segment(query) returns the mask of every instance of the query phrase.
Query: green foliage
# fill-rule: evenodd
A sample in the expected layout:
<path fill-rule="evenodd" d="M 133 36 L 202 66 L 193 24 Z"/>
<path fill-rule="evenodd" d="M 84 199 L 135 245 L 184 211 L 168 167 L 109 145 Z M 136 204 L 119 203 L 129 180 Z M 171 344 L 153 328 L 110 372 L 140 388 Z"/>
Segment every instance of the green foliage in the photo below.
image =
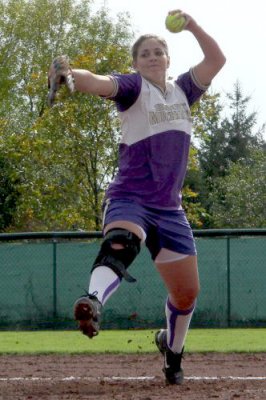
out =
<path fill-rule="evenodd" d="M 187 217 L 193 229 L 201 229 L 204 225 L 208 216 L 206 209 L 203 206 L 199 198 L 201 189 L 201 181 L 199 165 L 198 160 L 198 151 L 196 147 L 192 144 L 190 148 L 190 151 L 188 168 L 182 192 L 182 203 L 187 215 Z"/>
<path fill-rule="evenodd" d="M 219 114 L 221 110 L 220 104 L 215 104 L 214 114 L 216 117 L 212 118 L 205 126 L 205 135 L 202 135 L 201 147 L 199 157 L 201 167 L 204 178 L 214 178 L 224 176 L 228 173 L 231 163 L 243 158 L 250 159 L 250 153 L 252 149 L 259 148 L 263 145 L 262 132 L 264 128 L 262 127 L 258 132 L 254 132 L 256 124 L 256 113 L 248 113 L 247 109 L 250 97 L 244 97 L 240 84 L 236 82 L 232 93 L 226 94 L 229 101 L 229 110 L 231 110 L 231 115 L 222 119 Z"/>
<path fill-rule="evenodd" d="M 74 67 L 87 69 L 100 74 L 108 74 L 114 71 L 131 72 L 129 49 L 133 35 L 128 14 L 120 14 L 115 22 L 108 17 L 108 10 L 104 9 L 92 15 L 90 0 L 81 0 L 75 3 L 68 0 L 0 0 L 0 148 L 4 163 L 1 167 L 2 185 L 0 214 L 2 218 L 0 228 L 11 231 L 79 229 L 93 230 L 101 228 L 101 204 L 105 189 L 116 172 L 117 164 L 117 149 L 119 141 L 119 124 L 113 104 L 103 99 L 76 93 L 70 99 L 66 90 L 61 89 L 54 108 L 49 110 L 47 106 L 47 72 L 53 57 L 62 54 L 68 54 Z M 230 223 L 219 216 L 223 211 L 226 197 L 226 208 L 230 202 L 227 185 L 241 179 L 243 191 L 248 183 L 240 168 L 234 167 L 235 162 L 247 169 L 253 162 L 254 149 L 260 151 L 265 145 L 262 139 L 263 126 L 254 134 L 257 113 L 247 114 L 247 107 L 251 97 L 244 97 L 238 81 L 232 93 L 228 94 L 230 117 L 221 118 L 223 107 L 220 102 L 220 95 L 207 93 L 192 109 L 195 142 L 191 148 L 188 170 L 183 192 L 184 205 L 193 228 L 212 227 L 222 227 Z M 246 221 L 234 218 L 230 222 L 252 226 L 261 226 L 260 217 L 263 192 L 259 191 L 253 204 L 253 225 L 248 217 Z M 238 215 L 243 209 L 238 198 L 233 207 L 239 206 Z M 241 192 L 234 191 L 234 195 L 243 198 Z"/>
<path fill-rule="evenodd" d="M 220 123 L 222 107 L 220 103 L 220 95 L 217 93 L 212 93 L 206 92 L 202 97 L 200 101 L 195 103 L 192 108 L 193 126 L 193 130 L 194 136 L 198 139 L 201 148 L 204 144 L 204 143 L 209 141 L 210 136 L 213 135 L 214 131 L 217 130 Z"/>
<path fill-rule="evenodd" d="M 1 156 L 0 159 L 0 231 L 3 231 L 6 227 L 10 225 L 13 219 L 13 214 L 16 208 L 16 204 L 18 200 L 19 194 L 16 188 L 16 182 L 13 181 L 11 169 L 8 160 Z"/>
<path fill-rule="evenodd" d="M 184 186 L 183 190 L 182 191 L 183 202 L 183 206 L 190 224 L 193 229 L 199 229 L 203 228 L 204 223 L 207 217 L 207 213 L 205 209 L 201 204 L 199 200 L 199 194 L 195 192 L 188 186 Z"/>
<path fill-rule="evenodd" d="M 204 228 L 210 219 L 210 216 L 207 210 L 206 193 L 205 186 L 201 171 L 199 160 L 199 152 L 198 147 L 200 147 L 204 141 L 207 141 L 214 127 L 218 126 L 221 108 L 219 101 L 219 94 L 213 94 L 205 93 L 200 102 L 195 103 L 192 108 L 194 143 L 193 141 L 190 149 L 189 162 L 183 190 L 182 189 L 183 205 L 192 228 L 197 229 Z"/>
<path fill-rule="evenodd" d="M 222 119 L 219 115 L 221 108 L 219 104 L 219 96 L 211 103 L 207 102 L 210 120 L 201 128 L 206 132 L 200 136 L 199 160 L 201 175 L 201 188 L 199 198 L 207 212 L 206 227 L 224 228 L 229 227 L 262 227 L 264 217 L 261 206 L 265 200 L 263 192 L 263 175 L 257 178 L 255 170 L 259 173 L 264 168 L 259 160 L 258 166 L 257 154 L 265 155 L 263 151 L 265 144 L 262 137 L 264 126 L 256 131 L 256 113 L 248 113 L 247 108 L 250 100 L 250 96 L 244 97 L 240 84 L 236 82 L 233 92 L 228 94 L 230 116 Z"/>
<path fill-rule="evenodd" d="M 8 230 L 15 230 L 100 229 L 101 204 L 104 191 L 108 182 L 114 175 L 117 165 L 117 146 L 119 138 L 119 126 L 113 104 L 102 99 L 76 93 L 70 99 L 65 89 L 60 90 L 54 109 L 47 109 L 47 71 L 52 60 L 56 55 L 65 54 L 69 55 L 74 67 L 87 68 L 97 73 L 108 74 L 115 70 L 128 72 L 130 67 L 128 47 L 132 36 L 127 15 L 120 15 L 119 20 L 116 24 L 109 18 L 106 10 L 101 10 L 95 15 L 91 15 L 89 1 L 81 0 L 78 7 L 68 0 L 47 0 L 19 1 L 10 0 L 0 2 L 3 13 L 0 17 L 0 31 L 3 37 L 0 49 L 8 55 L 0 63 L 3 73 L 4 88 L 8 88 L 0 104 L 0 117 L 3 122 L 0 131 L 3 145 L 3 151 L 12 164 L 12 174 L 19 179 L 18 189 L 21 195 L 14 214 L 14 223 Z"/>
<path fill-rule="evenodd" d="M 24 146 L 21 150 L 21 167 L 24 171 L 25 175 L 23 187 L 23 201 L 18 211 L 17 223 L 25 226 L 26 220 L 22 220 L 31 212 L 39 222 L 35 221 L 35 227 L 29 226 L 30 229 L 69 229 L 73 228 L 92 229 L 99 228 L 100 223 L 98 219 L 101 212 L 101 202 L 105 187 L 109 179 L 113 176 L 117 163 L 117 146 L 118 134 L 115 129 L 117 124 L 111 122 L 109 115 L 113 112 L 112 105 L 104 103 L 100 98 L 87 102 L 72 99 L 54 107 L 51 111 L 46 111 L 43 117 L 35 124 L 36 130 L 30 132 L 24 139 Z M 89 115 L 96 116 L 102 120 L 98 125 L 96 117 L 90 119 Z"/>
<path fill-rule="evenodd" d="M 211 208 L 211 212 L 213 216 L 214 226 L 218 227 L 232 228 L 236 227 L 243 228 L 260 228 L 265 227 L 266 215 L 265 207 L 266 197 L 265 177 L 266 175 L 266 159 L 264 150 L 257 150 L 250 154 L 250 160 L 242 159 L 235 163 L 232 163 L 230 170 L 226 177 L 222 178 L 218 178 L 215 182 L 212 193 L 210 193 L 210 199 L 212 204 Z"/>

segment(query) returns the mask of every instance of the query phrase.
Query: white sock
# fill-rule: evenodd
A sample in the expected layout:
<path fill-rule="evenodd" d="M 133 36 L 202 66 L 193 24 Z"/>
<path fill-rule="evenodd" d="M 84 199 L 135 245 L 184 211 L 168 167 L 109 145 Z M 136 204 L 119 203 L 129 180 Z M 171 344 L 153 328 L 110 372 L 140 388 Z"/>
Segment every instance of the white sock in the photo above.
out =
<path fill-rule="evenodd" d="M 194 310 L 195 304 L 188 310 L 179 310 L 174 306 L 170 302 L 168 297 L 166 304 L 165 309 L 167 324 L 167 344 L 171 351 L 175 353 L 181 353 L 184 346 L 185 341 L 186 337 Z"/>
<path fill-rule="evenodd" d="M 108 299 L 117 289 L 120 285 L 121 281 L 117 274 L 112 270 L 108 267 L 104 266 L 99 266 L 93 270 L 90 281 L 89 288 L 89 294 L 93 294 L 97 296 L 98 300 L 104 305 Z"/>

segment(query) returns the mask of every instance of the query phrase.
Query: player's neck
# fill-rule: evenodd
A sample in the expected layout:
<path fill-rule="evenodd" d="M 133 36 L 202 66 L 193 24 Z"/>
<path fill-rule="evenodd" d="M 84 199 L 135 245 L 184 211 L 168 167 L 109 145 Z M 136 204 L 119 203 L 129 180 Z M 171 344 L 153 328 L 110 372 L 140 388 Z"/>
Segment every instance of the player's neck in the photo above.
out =
<path fill-rule="evenodd" d="M 164 79 L 151 79 L 150 77 L 148 78 L 149 77 L 144 77 L 146 80 L 152 84 L 157 87 L 163 92 L 166 90 L 166 80 Z"/>
<path fill-rule="evenodd" d="M 157 82 L 157 81 L 145 78 L 146 80 L 154 86 L 161 92 L 164 97 L 165 97 L 166 93 L 166 84 L 165 80 L 164 82 Z"/>

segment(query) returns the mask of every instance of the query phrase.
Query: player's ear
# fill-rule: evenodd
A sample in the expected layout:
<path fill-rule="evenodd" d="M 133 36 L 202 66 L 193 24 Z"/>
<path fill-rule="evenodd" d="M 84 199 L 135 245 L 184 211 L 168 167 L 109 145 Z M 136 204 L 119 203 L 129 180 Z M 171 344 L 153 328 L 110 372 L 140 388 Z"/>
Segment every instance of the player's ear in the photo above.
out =
<path fill-rule="evenodd" d="M 169 68 L 170 64 L 170 56 L 168 56 L 167 59 L 167 68 Z"/>

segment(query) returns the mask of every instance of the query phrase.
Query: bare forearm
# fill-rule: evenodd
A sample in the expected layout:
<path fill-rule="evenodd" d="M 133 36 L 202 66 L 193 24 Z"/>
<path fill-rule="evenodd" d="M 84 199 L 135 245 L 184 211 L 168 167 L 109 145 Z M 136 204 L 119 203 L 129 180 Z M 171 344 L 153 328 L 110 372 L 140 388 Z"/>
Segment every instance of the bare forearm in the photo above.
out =
<path fill-rule="evenodd" d="M 209 85 L 213 79 L 223 66 L 225 63 L 226 59 L 224 55 L 216 41 L 202 28 L 196 22 L 193 18 L 188 15 L 186 15 L 188 22 L 185 29 L 189 31 L 193 34 L 199 45 L 202 50 L 204 56 L 202 61 L 196 65 L 193 69 L 198 82 L 199 82 L 203 85 Z"/>
<path fill-rule="evenodd" d="M 108 76 L 103 76 L 94 74 L 87 70 L 77 69 L 73 69 L 72 72 L 75 82 L 75 90 L 85 93 L 88 93 L 96 95 L 109 96 L 112 92 L 114 87 L 113 82 Z"/>
<path fill-rule="evenodd" d="M 224 64 L 226 60 L 225 56 L 224 55 L 216 41 L 198 25 L 195 21 L 191 21 L 187 28 L 194 36 L 198 42 L 203 52 L 205 59 L 210 60 L 211 63 L 216 64 L 218 68 L 219 67 L 221 68 Z"/>

